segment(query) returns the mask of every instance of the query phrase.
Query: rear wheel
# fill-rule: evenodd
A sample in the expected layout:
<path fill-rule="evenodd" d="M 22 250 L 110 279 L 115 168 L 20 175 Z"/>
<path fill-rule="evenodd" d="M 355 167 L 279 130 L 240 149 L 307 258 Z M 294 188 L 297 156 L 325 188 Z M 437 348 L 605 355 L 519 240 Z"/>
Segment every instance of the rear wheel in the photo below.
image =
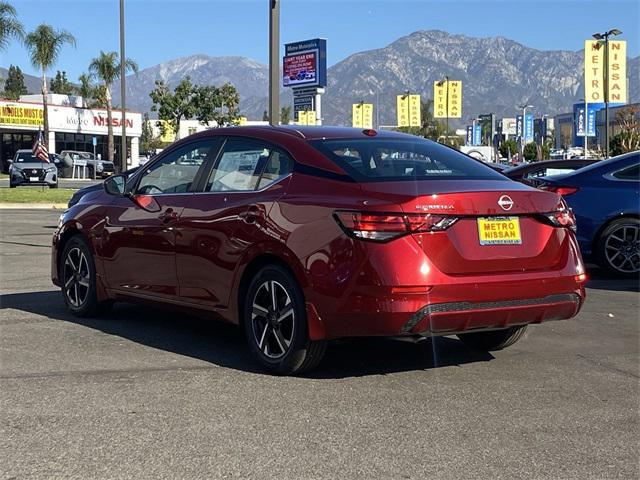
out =
<path fill-rule="evenodd" d="M 460 340 L 470 347 L 480 350 L 493 351 L 502 349 L 512 345 L 522 338 L 527 328 L 526 326 L 512 327 L 493 331 L 469 333 L 457 335 Z"/>
<path fill-rule="evenodd" d="M 67 242 L 61 255 L 60 276 L 61 287 L 67 308 L 76 316 L 85 317 L 95 316 L 104 313 L 110 309 L 112 301 L 98 302 L 96 291 L 96 276 L 94 259 L 88 244 L 80 235 L 76 235 Z"/>
<path fill-rule="evenodd" d="M 633 218 L 623 218 L 614 221 L 603 231 L 598 242 L 597 249 L 597 259 L 600 266 L 610 272 L 619 276 L 632 277 L 636 277 L 640 271 L 640 220 Z"/>
<path fill-rule="evenodd" d="M 265 267 L 254 277 L 249 286 L 245 300 L 243 312 L 243 322 L 246 338 L 253 355 L 263 367 L 270 372 L 285 375 L 301 373 L 317 366 L 325 353 L 326 341 L 311 341 L 308 336 L 307 320 L 304 300 L 301 289 L 291 274 L 283 268 L 274 265 Z"/>

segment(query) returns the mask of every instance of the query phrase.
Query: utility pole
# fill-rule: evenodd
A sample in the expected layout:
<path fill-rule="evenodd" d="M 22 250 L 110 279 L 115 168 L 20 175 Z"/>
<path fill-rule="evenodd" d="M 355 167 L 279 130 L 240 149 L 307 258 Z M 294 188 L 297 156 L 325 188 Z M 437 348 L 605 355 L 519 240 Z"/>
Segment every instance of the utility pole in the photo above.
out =
<path fill-rule="evenodd" d="M 280 0 L 269 0 L 269 121 L 272 126 L 278 126 L 280 122 L 279 93 L 280 71 L 279 67 L 280 57 L 279 49 L 280 41 Z"/>
<path fill-rule="evenodd" d="M 127 150 L 126 127 L 126 118 L 125 114 L 126 106 L 126 101 L 125 97 L 126 93 L 125 66 L 125 31 L 124 0 L 120 0 L 120 78 L 121 100 L 121 161 L 120 172 L 127 170 Z"/>

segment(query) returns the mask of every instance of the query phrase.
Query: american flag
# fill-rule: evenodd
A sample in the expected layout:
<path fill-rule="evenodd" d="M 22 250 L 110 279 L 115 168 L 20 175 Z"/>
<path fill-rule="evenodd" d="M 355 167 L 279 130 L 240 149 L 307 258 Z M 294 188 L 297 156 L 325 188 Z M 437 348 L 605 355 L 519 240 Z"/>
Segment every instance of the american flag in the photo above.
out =
<path fill-rule="evenodd" d="M 50 162 L 48 152 L 43 140 L 42 131 L 38 131 L 38 136 L 35 141 L 32 148 L 32 152 L 33 156 L 37 157 L 42 161 L 48 163 Z"/>

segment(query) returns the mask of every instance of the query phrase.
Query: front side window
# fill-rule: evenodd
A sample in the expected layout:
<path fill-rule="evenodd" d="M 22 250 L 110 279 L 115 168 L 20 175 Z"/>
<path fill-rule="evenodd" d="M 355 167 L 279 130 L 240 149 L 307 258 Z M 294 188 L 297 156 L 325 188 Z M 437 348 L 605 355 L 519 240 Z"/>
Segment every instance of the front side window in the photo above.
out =
<path fill-rule="evenodd" d="M 208 155 L 212 154 L 216 143 L 212 140 L 203 140 L 198 142 L 190 143 L 171 152 L 145 170 L 142 174 L 136 192 L 140 194 L 160 194 L 183 193 L 190 191 L 191 186 L 198 172 Z"/>
<path fill-rule="evenodd" d="M 257 141 L 245 139 L 231 138 L 226 141 L 219 159 L 208 180 L 206 190 L 212 192 L 235 191 L 251 191 L 263 188 L 289 174 L 293 167 L 293 162 L 289 156 L 267 144 Z"/>
<path fill-rule="evenodd" d="M 358 182 L 418 180 L 425 179 L 486 179 L 508 181 L 507 178 L 488 167 L 452 149 L 439 144 L 422 140 L 388 138 L 386 139 L 332 139 L 310 141 L 312 145 L 340 166 Z"/>

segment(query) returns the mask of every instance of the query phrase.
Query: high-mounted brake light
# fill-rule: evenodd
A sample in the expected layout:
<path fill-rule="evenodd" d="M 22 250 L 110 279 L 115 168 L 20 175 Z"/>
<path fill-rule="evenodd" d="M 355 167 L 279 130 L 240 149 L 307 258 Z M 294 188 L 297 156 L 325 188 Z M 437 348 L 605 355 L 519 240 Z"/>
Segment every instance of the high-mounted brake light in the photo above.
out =
<path fill-rule="evenodd" d="M 373 129 L 365 129 L 364 131 L 363 129 L 363 134 L 365 134 L 367 136 L 373 137 L 377 135 L 377 131 Z"/>
<path fill-rule="evenodd" d="M 448 217 L 440 215 L 422 214 L 394 214 L 346 211 L 337 211 L 334 216 L 339 225 L 351 236 L 361 239 L 383 242 L 391 240 L 407 234 L 440 231 L 445 230 L 455 223 L 457 217 Z"/>

